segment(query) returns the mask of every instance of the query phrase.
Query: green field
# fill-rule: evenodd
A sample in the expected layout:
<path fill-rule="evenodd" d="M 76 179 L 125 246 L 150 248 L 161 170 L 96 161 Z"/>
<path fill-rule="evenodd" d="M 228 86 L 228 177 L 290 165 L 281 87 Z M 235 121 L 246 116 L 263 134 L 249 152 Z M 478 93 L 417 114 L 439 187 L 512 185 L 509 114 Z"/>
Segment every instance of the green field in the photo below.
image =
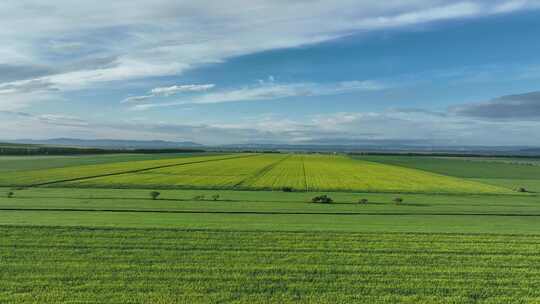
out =
<path fill-rule="evenodd" d="M 5 186 L 16 186 L 23 187 L 49 184 L 94 177 L 130 173 L 145 170 L 203 162 L 221 160 L 229 158 L 242 157 L 248 157 L 253 155 L 223 155 L 201 156 L 195 155 L 190 157 L 179 157 L 159 159 L 131 161 L 112 162 L 102 163 L 101 164 L 66 166 L 64 161 L 56 167 L 48 169 L 30 170 L 24 169 L 3 173 L 0 177 L 0 185 Z M 30 164 L 24 164 L 25 168 Z"/>
<path fill-rule="evenodd" d="M 0 230 L 5 237 L 0 241 L 3 248 L 13 248 L 2 254 L 3 270 L 0 274 L 3 284 L 0 302 L 49 303 L 72 302 L 97 303 L 442 303 L 519 303 L 534 303 L 540 300 L 538 258 L 539 237 L 444 234 L 299 232 L 201 231 L 186 230 L 116 229 L 4 227 Z"/>
<path fill-rule="evenodd" d="M 361 160 L 357 160 L 344 156 L 269 154 L 247 154 L 239 155 L 198 156 L 179 158 L 111 163 L 24 171 L 7 172 L 0 177 L 0 186 L 20 186 L 44 185 L 66 187 L 158 188 L 200 189 L 279 190 L 287 186 L 297 191 L 353 191 L 376 192 L 425 193 L 510 193 L 509 189 L 475 181 L 462 179 L 419 170 Z"/>
<path fill-rule="evenodd" d="M 423 170 L 445 175 L 463 178 L 513 189 L 520 187 L 524 187 L 528 190 L 535 192 L 540 192 L 540 160 L 532 158 L 523 159 L 507 158 L 471 158 L 420 156 L 360 156 L 354 158 L 364 160 L 416 169 Z"/>
<path fill-rule="evenodd" d="M 510 184 L 535 186 L 540 180 L 532 165 L 502 160 L 389 156 L 351 158 L 337 155 L 257 154 L 201 155 L 180 157 L 164 155 L 159 159 L 140 155 L 133 159 L 114 156 L 85 156 L 54 163 L 32 166 L 33 158 L 26 158 L 0 175 L 0 303 L 506 303 L 540 303 L 540 196 L 535 192 L 517 193 Z M 335 201 L 331 204 L 315 204 L 310 199 L 325 193 Z M 161 193 L 155 201 L 149 195 L 155 189 Z M 404 200 L 399 205 L 393 201 L 397 196 Z M 293 192 L 282 192 L 283 187 L 292 187 Z M 368 199 L 367 204 L 358 204 L 359 199 Z"/>
<path fill-rule="evenodd" d="M 106 155 L 84 156 L 0 156 L 0 174 L 4 174 L 8 172 L 35 171 L 34 170 L 58 168 L 71 167 L 85 165 L 91 165 L 146 160 L 169 159 L 173 158 L 190 157 L 201 154 L 199 153 L 184 153 L 180 154 L 114 154 Z"/>

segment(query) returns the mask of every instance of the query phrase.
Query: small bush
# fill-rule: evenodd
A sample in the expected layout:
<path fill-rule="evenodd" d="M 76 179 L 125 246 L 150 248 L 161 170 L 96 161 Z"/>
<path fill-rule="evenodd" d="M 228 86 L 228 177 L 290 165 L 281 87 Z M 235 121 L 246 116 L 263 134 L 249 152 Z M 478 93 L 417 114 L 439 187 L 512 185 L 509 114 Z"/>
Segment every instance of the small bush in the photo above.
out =
<path fill-rule="evenodd" d="M 519 192 L 524 193 L 528 192 L 526 188 L 522 187 L 520 187 L 516 190 Z"/>
<path fill-rule="evenodd" d="M 10 198 L 14 197 L 14 192 L 11 192 L 11 191 L 7 193 L 7 197 Z"/>
<path fill-rule="evenodd" d="M 285 186 L 287 187 L 283 187 L 282 190 L 284 192 L 293 192 L 293 188 L 291 187 Z"/>
<path fill-rule="evenodd" d="M 214 201 L 218 201 L 220 197 L 220 195 L 218 194 L 216 194 L 212 196 L 212 200 Z"/>
<path fill-rule="evenodd" d="M 404 198 L 398 197 L 393 199 L 394 203 L 398 205 L 403 203 L 404 200 L 402 199 Z"/>
<path fill-rule="evenodd" d="M 359 200 L 358 203 L 361 204 L 367 204 L 368 203 L 368 199 L 363 198 Z"/>
<path fill-rule="evenodd" d="M 205 195 L 196 195 L 198 196 L 194 196 L 193 199 L 194 200 L 198 201 L 205 200 Z"/>
<path fill-rule="evenodd" d="M 150 195 L 153 200 L 155 200 L 160 196 L 160 192 L 155 191 L 151 191 L 153 192 L 150 192 Z"/>
<path fill-rule="evenodd" d="M 314 203 L 322 203 L 329 204 L 333 202 L 333 199 L 326 195 L 321 195 L 313 198 L 312 201 Z"/>

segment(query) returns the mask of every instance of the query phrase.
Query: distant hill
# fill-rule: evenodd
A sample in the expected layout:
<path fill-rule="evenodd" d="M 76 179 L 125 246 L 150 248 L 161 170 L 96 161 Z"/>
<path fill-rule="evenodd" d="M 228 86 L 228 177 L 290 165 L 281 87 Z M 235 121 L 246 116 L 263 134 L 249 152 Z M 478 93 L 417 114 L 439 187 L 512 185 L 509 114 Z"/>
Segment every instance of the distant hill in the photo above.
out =
<path fill-rule="evenodd" d="M 12 143 L 0 142 L 0 147 L 4 147 L 8 148 L 15 147 L 30 147 L 34 145 L 26 144 Z"/>
<path fill-rule="evenodd" d="M 408 153 L 431 154 L 468 155 L 519 156 L 540 156 L 540 148 L 513 146 L 463 146 L 423 145 L 416 143 L 410 143 L 395 141 L 367 141 L 354 144 L 309 144 L 305 143 L 297 144 L 279 144 L 259 143 L 233 144 L 220 146 L 221 149 L 228 150 L 259 151 L 292 151 L 315 152 L 333 152 L 356 153 Z"/>
<path fill-rule="evenodd" d="M 142 140 L 126 140 L 104 139 L 98 139 L 92 140 L 68 138 L 54 138 L 56 139 L 36 140 L 29 139 L 11 140 L 8 142 L 11 144 L 31 144 L 38 145 L 59 146 L 76 147 L 95 148 L 118 149 L 170 149 L 193 148 L 199 148 L 204 146 L 194 142 L 187 141 L 183 142 L 176 142 L 157 140 L 146 141 Z"/>

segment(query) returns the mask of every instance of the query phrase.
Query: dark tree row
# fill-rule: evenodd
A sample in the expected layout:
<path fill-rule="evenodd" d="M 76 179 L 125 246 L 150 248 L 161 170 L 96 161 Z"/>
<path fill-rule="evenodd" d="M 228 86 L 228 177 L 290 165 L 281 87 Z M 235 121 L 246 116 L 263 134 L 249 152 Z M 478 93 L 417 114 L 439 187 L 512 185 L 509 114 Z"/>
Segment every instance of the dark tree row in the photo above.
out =
<path fill-rule="evenodd" d="M 133 153 L 149 154 L 156 153 L 187 153 L 206 152 L 201 149 L 111 149 L 89 148 L 65 147 L 36 147 L 32 146 L 24 147 L 8 147 L 0 147 L 0 155 L 78 155 L 101 154 L 126 153 L 132 154 Z"/>

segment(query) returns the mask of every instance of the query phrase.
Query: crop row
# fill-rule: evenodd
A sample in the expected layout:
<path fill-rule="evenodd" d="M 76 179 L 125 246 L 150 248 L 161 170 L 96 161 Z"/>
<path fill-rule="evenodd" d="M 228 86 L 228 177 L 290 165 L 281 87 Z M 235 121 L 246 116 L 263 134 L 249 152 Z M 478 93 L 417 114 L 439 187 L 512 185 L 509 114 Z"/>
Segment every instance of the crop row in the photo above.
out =
<path fill-rule="evenodd" d="M 537 287 L 540 282 L 540 236 L 494 235 L 359 233 L 342 234 L 325 232 L 297 233 L 167 230 L 0 227 L 0 258 L 2 265 L 0 276 L 0 302 L 20 303 L 31 302 L 91 301 L 103 303 L 127 302 L 140 303 L 151 301 L 148 297 L 168 303 L 209 303 L 226 302 L 249 303 L 255 300 L 286 303 L 404 302 L 514 303 L 540 301 L 540 291 Z"/>

